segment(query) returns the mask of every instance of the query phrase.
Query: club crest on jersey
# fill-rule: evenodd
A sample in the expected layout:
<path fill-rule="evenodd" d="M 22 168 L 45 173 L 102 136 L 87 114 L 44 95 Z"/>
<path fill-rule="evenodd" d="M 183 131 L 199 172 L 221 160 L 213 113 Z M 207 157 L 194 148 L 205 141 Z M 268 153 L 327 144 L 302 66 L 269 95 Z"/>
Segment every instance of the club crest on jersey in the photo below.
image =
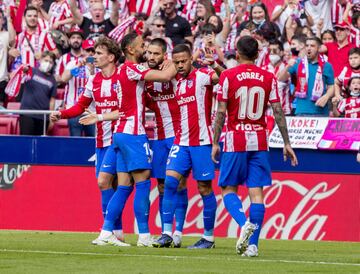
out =
<path fill-rule="evenodd" d="M 115 90 L 116 92 L 120 92 L 121 91 L 121 87 L 119 81 L 116 83 L 114 83 L 112 87 L 114 91 Z"/>
<path fill-rule="evenodd" d="M 144 66 L 140 65 L 136 65 L 136 68 L 141 72 L 145 71 L 146 69 Z"/>
<path fill-rule="evenodd" d="M 192 88 L 193 84 L 193 80 L 188 80 L 187 83 L 189 88 Z"/>

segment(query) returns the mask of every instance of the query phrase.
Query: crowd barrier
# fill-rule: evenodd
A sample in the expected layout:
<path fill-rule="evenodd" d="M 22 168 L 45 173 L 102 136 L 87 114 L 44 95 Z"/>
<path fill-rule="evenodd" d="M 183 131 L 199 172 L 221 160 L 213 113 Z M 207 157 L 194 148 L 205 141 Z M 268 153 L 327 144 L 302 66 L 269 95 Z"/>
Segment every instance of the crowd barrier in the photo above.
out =
<path fill-rule="evenodd" d="M 99 231 L 102 224 L 100 197 L 95 177 L 94 163 L 95 157 L 94 151 L 95 143 L 94 138 L 84 138 L 12 136 L 0 136 L 0 209 L 0 229 L 75 231 Z M 360 166 L 356 161 L 356 152 L 350 151 L 296 149 L 300 164 L 294 168 L 282 161 L 282 149 L 273 147 L 269 152 L 273 171 L 273 185 L 265 190 L 266 215 L 261 237 L 271 239 L 326 240 L 347 241 L 360 241 Z M 184 232 L 185 235 L 199 235 L 202 231 L 202 201 L 197 192 L 196 183 L 191 177 L 187 181 L 189 192 L 189 203 Z M 218 204 L 215 233 L 219 237 L 236 237 L 240 230 L 224 208 L 219 190 L 214 179 L 213 185 Z M 160 217 L 158 213 L 158 194 L 155 181 L 152 180 L 150 222 L 151 233 L 160 234 Z M 129 234 L 137 231 L 132 208 L 133 193 L 123 215 L 124 230 Z M 241 188 L 239 194 L 243 200 L 244 210 L 248 213 L 250 202 L 245 189 Z"/>

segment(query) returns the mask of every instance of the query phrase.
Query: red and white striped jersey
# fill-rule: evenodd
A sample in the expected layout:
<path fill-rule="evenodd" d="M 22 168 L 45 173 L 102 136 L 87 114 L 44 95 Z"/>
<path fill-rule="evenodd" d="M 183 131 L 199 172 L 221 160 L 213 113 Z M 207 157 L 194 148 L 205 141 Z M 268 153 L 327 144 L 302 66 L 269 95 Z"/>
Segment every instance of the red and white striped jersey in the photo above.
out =
<path fill-rule="evenodd" d="M 96 114 L 100 114 L 108 113 L 118 109 L 118 94 L 120 90 L 120 83 L 118 77 L 118 68 L 111 77 L 104 77 L 101 72 L 99 72 L 89 78 L 84 92 L 83 96 L 93 100 L 95 103 Z M 116 122 L 117 121 L 102 121 L 97 123 L 97 132 L 96 147 L 106 147 L 112 144 L 112 136 Z"/>
<path fill-rule="evenodd" d="M 181 12 L 180 15 L 190 22 L 193 22 L 195 18 L 196 12 L 197 2 L 199 1 L 195 0 L 189 0 L 184 7 Z"/>
<path fill-rule="evenodd" d="M 36 61 L 33 49 L 35 53 L 42 52 L 47 50 L 52 51 L 56 49 L 56 46 L 50 34 L 45 31 L 39 32 L 38 31 L 33 34 L 28 33 L 27 31 L 23 31 L 16 36 L 16 42 L 15 47 L 20 51 L 22 63 L 25 64 L 32 66 L 30 67 L 35 67 Z M 33 50 L 31 48 L 32 45 Z"/>
<path fill-rule="evenodd" d="M 340 5 L 339 0 L 333 0 L 333 2 L 331 12 L 331 17 L 333 25 L 339 24 L 343 22 L 343 16 L 346 6 L 346 5 L 344 6 Z"/>
<path fill-rule="evenodd" d="M 136 3 L 136 12 L 139 13 L 143 13 L 147 15 L 147 16 L 151 16 L 150 15 L 154 7 L 156 7 L 158 4 L 158 0 L 137 0 Z"/>
<path fill-rule="evenodd" d="M 253 64 L 243 64 L 234 68 L 226 70 L 220 75 L 220 87 L 218 93 L 218 102 L 227 102 L 227 131 L 224 144 L 224 152 L 247 151 L 260 151 L 268 149 L 267 134 L 266 128 L 265 113 L 268 102 L 273 103 L 280 101 L 277 89 L 277 82 L 273 74 L 262 69 Z"/>
<path fill-rule="evenodd" d="M 174 81 L 164 83 L 156 82 L 145 82 L 145 90 L 148 94 L 147 99 L 146 106 L 153 111 L 154 111 L 155 115 L 156 124 L 154 128 L 154 140 L 162 140 L 167 138 L 174 137 L 177 130 L 179 126 L 180 120 L 180 113 L 176 98 L 175 99 L 176 85 L 176 80 L 172 80 Z"/>
<path fill-rule="evenodd" d="M 148 69 L 141 65 L 126 61 L 120 68 L 118 75 L 122 90 L 119 94 L 119 117 L 115 129 L 115 133 L 125 133 L 135 135 L 145 134 L 144 122 L 145 108 L 144 78 L 149 69 Z"/>
<path fill-rule="evenodd" d="M 360 29 L 355 27 L 352 25 L 350 25 L 350 42 L 352 42 L 356 47 L 360 47 Z"/>
<path fill-rule="evenodd" d="M 345 118 L 360 118 L 360 97 L 350 97 L 341 100 L 337 108 L 338 112 L 343 113 L 345 114 Z"/>
<path fill-rule="evenodd" d="M 288 81 L 277 81 L 278 87 L 278 92 L 284 114 L 287 115 L 291 114 L 291 110 L 290 89 L 290 78 L 286 80 Z M 266 70 L 273 73 L 276 78 L 278 77 L 280 72 L 284 70 L 286 68 L 286 64 L 282 61 L 278 66 L 274 67 L 270 62 L 268 65 L 265 69 Z"/>
<path fill-rule="evenodd" d="M 215 71 L 205 68 L 200 69 L 195 69 L 185 78 L 180 78 L 177 84 L 176 97 L 180 110 L 180 125 L 179 129 L 176 133 L 176 137 L 174 143 L 183 146 L 194 146 L 207 145 L 212 143 L 212 137 L 213 133 L 211 123 L 212 92 L 213 92 L 212 85 L 212 76 Z"/>
<path fill-rule="evenodd" d="M 236 19 L 236 15 L 234 14 L 232 14 L 230 18 L 231 26 L 230 31 L 226 40 L 225 45 L 225 52 L 227 51 L 234 50 L 236 49 L 236 45 L 237 29 L 240 24 L 239 23 Z"/>
<path fill-rule="evenodd" d="M 360 70 L 354 70 L 349 66 L 345 66 L 337 78 L 337 79 L 342 87 L 342 91 L 346 91 L 345 90 L 348 85 L 349 80 L 353 77 L 358 76 L 360 76 Z"/>
<path fill-rule="evenodd" d="M 66 0 L 62 1 L 62 0 L 58 1 L 54 1 L 50 6 L 49 11 L 50 20 L 50 24 L 51 28 L 53 26 L 55 22 L 63 20 L 72 17 L 72 13 L 71 12 L 70 7 Z M 62 30 L 64 30 L 64 24 L 61 29 Z"/>
<path fill-rule="evenodd" d="M 264 47 L 259 51 L 259 55 L 255 62 L 255 64 L 259 67 L 265 70 L 270 63 L 270 59 L 269 58 L 270 52 L 268 47 Z"/>

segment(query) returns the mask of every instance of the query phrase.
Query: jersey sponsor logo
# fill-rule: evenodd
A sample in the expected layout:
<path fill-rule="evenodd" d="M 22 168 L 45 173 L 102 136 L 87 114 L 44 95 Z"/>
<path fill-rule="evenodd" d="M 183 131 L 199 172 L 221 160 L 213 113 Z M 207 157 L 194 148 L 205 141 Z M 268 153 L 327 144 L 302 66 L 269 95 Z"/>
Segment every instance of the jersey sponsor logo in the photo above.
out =
<path fill-rule="evenodd" d="M 136 68 L 141 72 L 145 71 L 146 69 L 147 68 L 141 65 L 136 65 Z"/>
<path fill-rule="evenodd" d="M 264 130 L 263 126 L 255 124 L 248 124 L 241 123 L 237 124 L 235 128 L 236 128 L 237 131 L 257 131 Z"/>
<path fill-rule="evenodd" d="M 105 100 L 104 102 L 99 102 L 95 101 L 96 106 L 99 107 L 113 107 L 118 106 L 118 103 L 115 101 L 109 101 Z"/>
<path fill-rule="evenodd" d="M 186 97 L 182 97 L 177 101 L 179 106 L 180 105 L 181 105 L 189 103 L 195 101 L 196 99 L 194 95 Z"/>
<path fill-rule="evenodd" d="M 248 79 L 253 79 L 258 80 L 262 82 L 264 81 L 264 76 L 257 72 L 243 72 L 237 75 L 237 79 L 240 81 Z"/>
<path fill-rule="evenodd" d="M 154 101 L 167 101 L 175 98 L 175 94 L 168 94 L 166 95 L 160 95 L 152 97 Z"/>

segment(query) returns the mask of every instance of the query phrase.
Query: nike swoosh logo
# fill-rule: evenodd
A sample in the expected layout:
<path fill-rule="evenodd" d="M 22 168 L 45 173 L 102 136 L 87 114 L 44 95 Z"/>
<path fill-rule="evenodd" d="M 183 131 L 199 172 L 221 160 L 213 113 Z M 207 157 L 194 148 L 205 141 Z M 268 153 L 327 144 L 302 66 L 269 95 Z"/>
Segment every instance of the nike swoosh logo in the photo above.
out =
<path fill-rule="evenodd" d="M 204 176 L 204 177 L 209 175 L 211 173 L 203 173 L 202 176 Z"/>
<path fill-rule="evenodd" d="M 104 163 L 103 167 L 106 168 L 111 167 L 111 165 L 105 165 Z"/>
<path fill-rule="evenodd" d="M 162 214 L 171 214 L 171 212 L 165 212 Z"/>

